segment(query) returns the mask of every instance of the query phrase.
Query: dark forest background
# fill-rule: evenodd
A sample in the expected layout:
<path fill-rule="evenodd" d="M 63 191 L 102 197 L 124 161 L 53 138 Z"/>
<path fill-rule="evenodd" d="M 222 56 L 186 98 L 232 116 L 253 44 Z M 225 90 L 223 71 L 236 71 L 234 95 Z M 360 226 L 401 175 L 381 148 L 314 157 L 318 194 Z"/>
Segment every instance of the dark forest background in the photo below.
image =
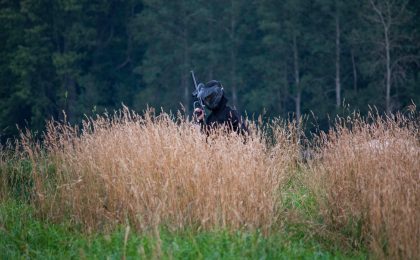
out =
<path fill-rule="evenodd" d="M 149 106 L 168 111 L 184 110 L 191 114 L 193 85 L 189 73 L 193 68 L 200 82 L 215 79 L 222 81 L 231 104 L 237 107 L 244 115 L 262 114 L 266 117 L 314 114 L 320 127 L 328 127 L 328 119 L 345 110 L 358 110 L 365 114 L 372 105 L 381 113 L 403 110 L 412 103 L 420 104 L 420 0 L 371 0 L 355 1 L 333 0 L 232 0 L 228 1 L 180 0 L 173 1 L 155 0 L 0 0 L 0 137 L 4 140 L 17 134 L 17 125 L 41 131 L 49 118 L 63 119 L 64 110 L 68 121 L 78 124 L 84 116 L 120 108 L 122 103 L 139 112 Z"/>

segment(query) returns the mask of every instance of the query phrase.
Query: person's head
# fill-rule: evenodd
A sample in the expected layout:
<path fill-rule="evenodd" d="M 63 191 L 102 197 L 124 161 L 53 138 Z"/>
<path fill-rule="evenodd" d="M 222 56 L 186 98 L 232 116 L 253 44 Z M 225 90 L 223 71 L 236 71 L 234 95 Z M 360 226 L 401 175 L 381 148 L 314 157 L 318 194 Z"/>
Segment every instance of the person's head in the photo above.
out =
<path fill-rule="evenodd" d="M 204 85 L 204 87 L 199 90 L 198 97 L 199 98 L 203 101 L 204 105 L 210 109 L 211 110 L 213 110 L 218 107 L 219 104 L 223 96 L 223 88 L 220 82 L 215 80 L 211 80 Z"/>

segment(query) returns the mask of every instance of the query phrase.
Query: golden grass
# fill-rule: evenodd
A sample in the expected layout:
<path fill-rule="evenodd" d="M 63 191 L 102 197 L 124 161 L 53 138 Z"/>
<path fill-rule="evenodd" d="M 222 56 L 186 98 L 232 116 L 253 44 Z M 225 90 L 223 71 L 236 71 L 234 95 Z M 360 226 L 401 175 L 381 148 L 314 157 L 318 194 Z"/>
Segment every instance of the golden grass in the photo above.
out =
<path fill-rule="evenodd" d="M 143 230 L 163 225 L 175 229 L 187 226 L 205 229 L 212 228 L 259 228 L 266 230 L 276 222 L 279 202 L 278 189 L 283 176 L 295 166 L 298 154 L 298 146 L 294 142 L 290 131 L 279 126 L 274 129 L 276 140 L 275 145 L 269 149 L 266 144 L 266 137 L 258 130 L 245 138 L 235 133 L 227 133 L 221 129 L 207 136 L 201 133 L 196 125 L 180 117 L 175 119 L 166 114 L 155 116 L 149 111 L 142 117 L 126 109 L 111 116 L 101 116 L 95 119 L 86 120 L 81 131 L 74 127 L 50 121 L 43 145 L 36 146 L 32 143 L 28 134 L 22 138 L 22 144 L 35 165 L 46 155 L 49 163 L 56 166 L 55 176 L 45 173 L 45 167 L 34 168 L 37 207 L 43 215 L 51 219 L 70 218 L 73 222 L 82 224 L 87 230 L 101 229 L 128 222 L 139 230 Z"/>
<path fill-rule="evenodd" d="M 138 230 L 155 230 L 162 225 L 174 230 L 183 228 L 208 229 L 220 228 L 235 229 L 260 229 L 268 231 L 278 222 L 284 222 L 280 201 L 283 184 L 298 170 L 306 179 L 312 190 L 306 195 L 315 196 L 320 206 L 320 213 L 325 221 L 324 225 L 315 224 L 309 232 L 328 230 L 327 234 L 342 234 L 357 246 L 368 246 L 378 258 L 417 259 L 420 255 L 420 139 L 418 118 L 399 115 L 386 118 L 370 115 L 364 119 L 359 116 L 338 120 L 335 128 L 316 137 L 314 157 L 304 166 L 299 157 L 299 151 L 305 149 L 299 144 L 294 123 L 285 124 L 275 121 L 271 133 L 253 127 L 250 135 L 245 137 L 219 129 L 208 136 L 201 133 L 196 125 L 181 116 L 174 117 L 164 113 L 156 117 L 151 110 L 140 116 L 126 108 L 113 114 L 86 119 L 81 129 L 62 123 L 50 121 L 42 143 L 33 142 L 30 133 L 22 134 L 15 156 L 32 161 L 32 167 L 24 168 L 31 171 L 31 198 L 42 217 L 52 220 L 70 220 L 90 231 L 112 228 L 120 224 L 128 224 Z M 4 149 L 0 149 L 0 198 L 7 197 L 8 187 L 6 165 L 8 157 Z"/>
<path fill-rule="evenodd" d="M 370 115 L 366 120 L 359 117 L 339 120 L 334 130 L 320 136 L 318 159 L 312 162 L 312 184 L 318 191 L 318 197 L 322 206 L 322 213 L 330 227 L 337 230 L 344 230 L 351 227 L 355 239 L 362 243 L 367 243 L 376 256 L 397 259 L 414 259 L 420 257 L 420 157 L 419 128 L 418 121 L 399 115 L 386 118 Z"/>

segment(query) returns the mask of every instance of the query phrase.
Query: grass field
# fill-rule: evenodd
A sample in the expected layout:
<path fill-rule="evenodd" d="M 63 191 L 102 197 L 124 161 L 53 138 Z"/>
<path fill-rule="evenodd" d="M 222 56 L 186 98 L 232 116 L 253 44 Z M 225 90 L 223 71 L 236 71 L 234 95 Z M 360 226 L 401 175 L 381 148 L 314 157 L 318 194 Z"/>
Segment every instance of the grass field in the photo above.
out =
<path fill-rule="evenodd" d="M 110 259 L 137 258 L 154 259 L 158 258 L 175 259 L 236 259 L 240 258 L 257 259 L 289 259 L 293 258 L 306 259 L 366 259 L 367 254 L 361 250 L 344 250 L 321 238 L 317 238 L 307 232 L 305 224 L 294 223 L 287 226 L 280 231 L 267 236 L 258 231 L 249 231 L 241 230 L 233 231 L 223 230 L 201 231 L 187 229 L 174 231 L 162 228 L 157 233 L 139 233 L 121 226 L 111 232 L 86 234 L 76 227 L 68 223 L 54 224 L 38 220 L 33 207 L 14 201 L 7 201 L 0 204 L 0 259 L 18 259 L 30 257 L 35 259 L 80 258 Z"/>
<path fill-rule="evenodd" d="M 325 259 L 362 258 L 417 259 L 420 255 L 420 210 L 418 206 L 420 199 L 420 153 L 418 116 L 414 114 L 383 117 L 372 115 L 366 118 L 355 115 L 351 118 L 339 119 L 331 131 L 314 136 L 308 144 L 293 122 L 274 121 L 263 129 L 251 124 L 252 133 L 245 137 L 219 129 L 206 137 L 193 124 L 184 118 L 164 114 L 157 116 L 150 111 L 142 116 L 125 109 L 110 116 L 102 116 L 86 120 L 81 129 L 62 123 L 50 122 L 42 141 L 35 141 L 30 132 L 23 133 L 16 143 L 0 150 L 0 258 L 147 258 L 234 259 L 238 258 L 263 259 L 288 259 L 292 258 Z M 302 151 L 310 155 L 302 158 Z"/>

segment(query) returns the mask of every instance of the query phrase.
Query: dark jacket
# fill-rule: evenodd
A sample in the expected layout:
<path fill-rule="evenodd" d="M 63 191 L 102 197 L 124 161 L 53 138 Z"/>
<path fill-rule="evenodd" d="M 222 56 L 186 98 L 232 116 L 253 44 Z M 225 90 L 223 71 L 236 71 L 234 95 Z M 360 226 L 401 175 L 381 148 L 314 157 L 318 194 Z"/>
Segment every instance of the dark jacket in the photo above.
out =
<path fill-rule="evenodd" d="M 222 127 L 227 127 L 228 131 L 234 131 L 238 133 L 244 134 L 249 131 L 236 110 L 227 105 L 227 98 L 223 96 L 219 104 L 216 108 L 212 110 L 211 114 L 206 118 L 205 122 L 200 122 L 203 130 L 207 132 L 211 130 L 212 128 L 217 127 L 224 126 Z"/>

